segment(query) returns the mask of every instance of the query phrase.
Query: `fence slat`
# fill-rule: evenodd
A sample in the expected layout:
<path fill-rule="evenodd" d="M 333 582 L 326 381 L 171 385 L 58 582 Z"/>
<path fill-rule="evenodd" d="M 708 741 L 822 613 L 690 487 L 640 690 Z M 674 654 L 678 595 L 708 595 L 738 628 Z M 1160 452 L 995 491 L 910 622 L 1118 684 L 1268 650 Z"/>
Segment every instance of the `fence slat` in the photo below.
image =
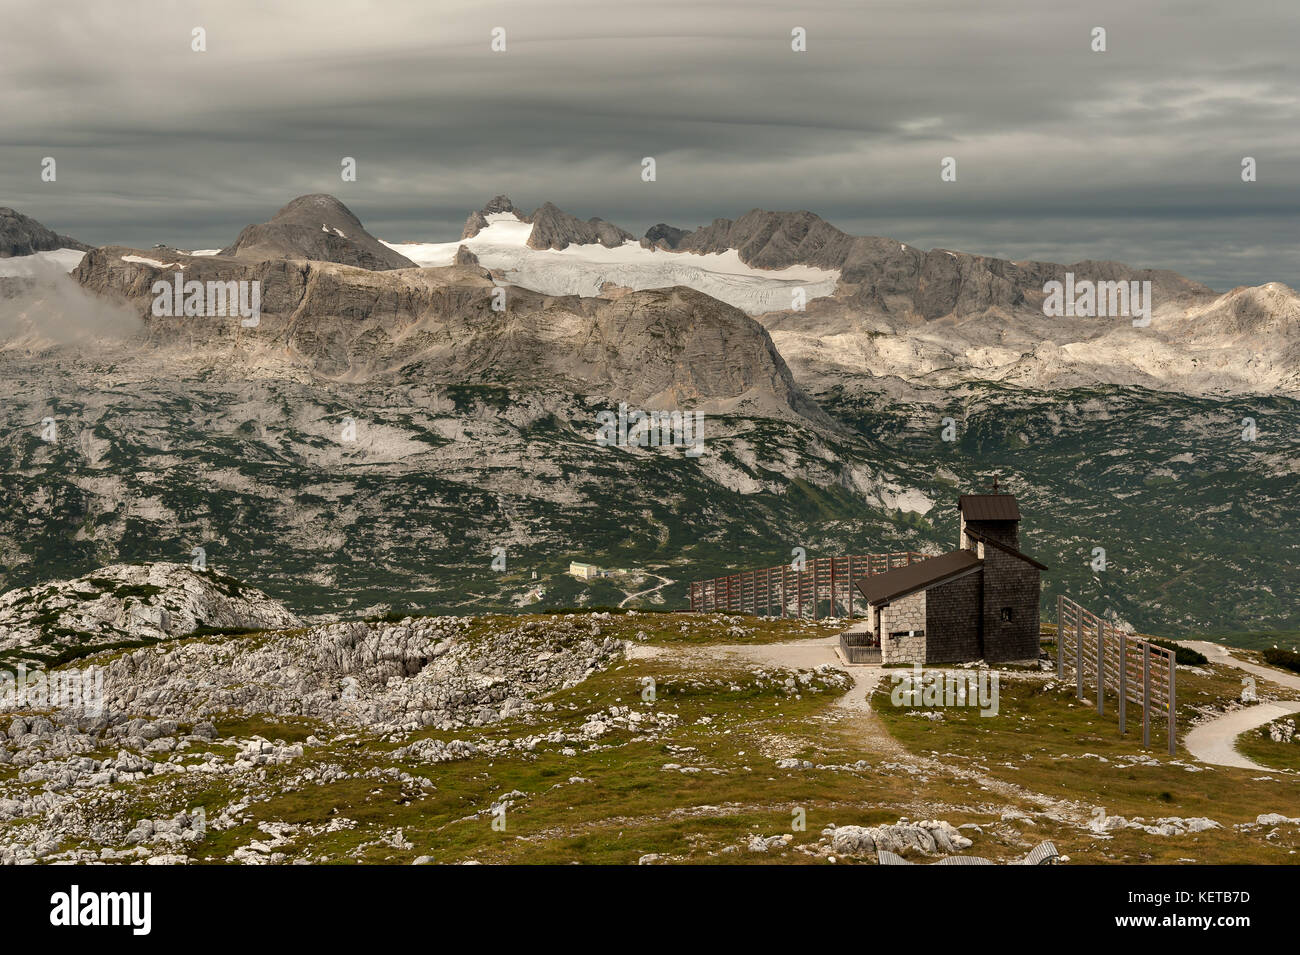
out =
<path fill-rule="evenodd" d="M 1150 707 L 1151 703 L 1150 686 L 1150 668 L 1148 664 L 1148 654 L 1144 645 L 1143 650 L 1143 665 L 1142 669 L 1143 687 L 1143 748 L 1150 748 Z"/>
<path fill-rule="evenodd" d="M 1119 721 L 1121 735 L 1125 735 L 1127 731 L 1126 726 L 1127 667 L 1127 655 L 1126 634 L 1123 630 L 1118 630 L 1118 644 L 1120 660 L 1118 701 Z"/>
<path fill-rule="evenodd" d="M 911 551 L 882 554 L 842 555 L 813 559 L 811 569 L 794 570 L 787 564 L 750 570 L 692 582 L 687 587 L 692 612 L 759 613 L 759 580 L 763 582 L 763 600 L 767 616 L 773 616 L 772 605 L 777 590 L 774 576 L 780 571 L 779 616 L 803 618 L 807 601 L 811 601 L 812 619 L 845 615 L 851 619 L 856 616 L 854 586 L 855 578 L 883 572 L 898 566 L 904 566 L 927 556 Z M 828 614 L 823 614 L 819 605 L 823 597 L 828 603 Z M 841 599 L 838 592 L 842 580 L 846 595 Z"/>
<path fill-rule="evenodd" d="M 1057 607 L 1057 675 L 1058 679 L 1064 679 L 1064 646 L 1065 642 L 1063 628 L 1063 597 L 1058 594 Z"/>
<path fill-rule="evenodd" d="M 1169 659 L 1168 682 L 1168 711 L 1167 715 L 1168 729 L 1168 752 L 1171 757 L 1176 754 L 1176 691 L 1175 687 L 1176 667 L 1176 659 L 1172 654 Z"/>
<path fill-rule="evenodd" d="M 1105 669 L 1104 665 L 1105 625 L 1099 621 L 1096 628 L 1097 637 L 1096 658 L 1097 711 L 1099 715 L 1104 715 Z"/>
<path fill-rule="evenodd" d="M 1104 716 L 1104 702 L 1108 684 L 1118 696 L 1117 719 L 1121 735 L 1127 735 L 1127 703 L 1142 706 L 1142 747 L 1150 749 L 1150 728 L 1152 709 L 1164 707 L 1169 754 L 1176 754 L 1177 730 L 1176 656 L 1172 651 L 1137 637 L 1132 638 L 1113 623 L 1092 613 L 1064 595 L 1057 595 L 1057 677 L 1064 681 L 1066 669 L 1072 666 L 1075 672 L 1076 697 L 1083 702 L 1086 683 L 1095 687 L 1097 713 Z M 1096 651 L 1084 654 L 1084 633 L 1096 632 Z"/>

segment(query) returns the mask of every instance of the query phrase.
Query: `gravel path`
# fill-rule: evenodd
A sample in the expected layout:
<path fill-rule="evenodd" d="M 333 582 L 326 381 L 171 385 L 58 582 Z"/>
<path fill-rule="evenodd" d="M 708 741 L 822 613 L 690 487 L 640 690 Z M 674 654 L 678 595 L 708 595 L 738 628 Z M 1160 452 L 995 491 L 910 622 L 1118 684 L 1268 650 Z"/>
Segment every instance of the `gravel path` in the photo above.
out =
<path fill-rule="evenodd" d="M 1271 703 L 1261 703 L 1231 712 L 1194 728 L 1186 735 L 1185 744 L 1193 758 L 1210 764 L 1271 772 L 1275 771 L 1241 755 L 1235 748 L 1236 738 L 1242 733 L 1258 727 L 1290 713 L 1300 712 L 1300 700 Z M 1234 656 L 1223 646 L 1202 641 L 1184 641 L 1183 645 L 1201 652 L 1213 663 L 1226 664 L 1272 682 L 1296 690 L 1300 695 L 1300 675 L 1294 675 L 1241 660 Z"/>
<path fill-rule="evenodd" d="M 717 658 L 729 657 L 767 665 L 794 668 L 812 668 L 826 663 L 845 670 L 854 681 L 854 687 L 835 702 L 838 706 L 858 712 L 870 712 L 869 698 L 881 679 L 884 670 L 878 666 L 846 666 L 835 651 L 839 641 L 838 634 L 829 637 L 801 640 L 796 642 L 763 644 L 747 646 L 725 645 L 711 645 L 698 648 Z"/>
<path fill-rule="evenodd" d="M 722 661 L 771 667 L 803 669 L 829 664 L 845 671 L 853 680 L 853 687 L 834 702 L 846 720 L 856 721 L 855 733 L 863 743 L 882 753 L 900 754 L 906 751 L 887 731 L 877 715 L 871 710 L 869 699 L 885 673 L 880 666 L 846 666 L 837 653 L 838 634 L 789 642 L 751 645 L 713 644 L 677 647 L 632 646 L 630 658 L 670 655 L 710 662 Z"/>
<path fill-rule="evenodd" d="M 638 598 L 644 597 L 661 589 L 675 582 L 675 581 L 657 574 L 648 574 L 661 582 L 658 585 L 635 593 L 628 594 L 619 604 L 620 609 L 626 607 L 629 602 Z"/>

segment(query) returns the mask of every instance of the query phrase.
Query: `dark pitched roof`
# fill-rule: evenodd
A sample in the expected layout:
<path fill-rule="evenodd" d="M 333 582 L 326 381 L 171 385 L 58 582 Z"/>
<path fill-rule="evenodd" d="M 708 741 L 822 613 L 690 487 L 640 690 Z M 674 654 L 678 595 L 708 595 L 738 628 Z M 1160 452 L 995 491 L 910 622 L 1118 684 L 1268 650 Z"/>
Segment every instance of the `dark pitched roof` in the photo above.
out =
<path fill-rule="evenodd" d="M 1015 496 L 1011 494 L 973 494 L 959 496 L 958 507 L 968 521 L 1018 521 L 1022 518 Z"/>
<path fill-rule="evenodd" d="M 982 566 L 982 562 L 972 551 L 963 549 L 878 574 L 865 577 L 856 581 L 856 586 L 870 604 L 884 603 L 945 581 Z"/>
<path fill-rule="evenodd" d="M 1043 571 L 1049 570 L 1047 566 L 1008 545 L 971 530 L 968 527 L 966 532 L 967 536 L 1020 559 Z"/>

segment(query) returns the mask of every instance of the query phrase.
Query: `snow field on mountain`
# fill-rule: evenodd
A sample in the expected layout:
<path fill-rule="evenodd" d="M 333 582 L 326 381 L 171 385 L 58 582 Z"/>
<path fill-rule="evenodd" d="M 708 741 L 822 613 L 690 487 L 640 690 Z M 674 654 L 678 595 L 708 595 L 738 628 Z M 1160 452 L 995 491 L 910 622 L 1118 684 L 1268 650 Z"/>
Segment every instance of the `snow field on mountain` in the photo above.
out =
<path fill-rule="evenodd" d="M 689 286 L 752 314 L 791 308 L 793 289 L 804 288 L 807 300 L 833 294 L 840 276 L 839 271 L 797 266 L 779 270 L 755 269 L 741 262 L 737 251 L 703 255 L 646 248 L 631 240 L 613 249 L 598 244 L 572 245 L 562 250 L 534 250 L 526 245 L 533 225 L 519 220 L 512 212 L 486 215 L 489 225 L 472 238 L 444 243 L 383 243 L 423 267 L 449 267 L 462 244 L 475 254 L 483 267 L 502 271 L 509 282 L 549 295 L 598 296 L 607 285 L 639 290 L 680 286 Z"/>

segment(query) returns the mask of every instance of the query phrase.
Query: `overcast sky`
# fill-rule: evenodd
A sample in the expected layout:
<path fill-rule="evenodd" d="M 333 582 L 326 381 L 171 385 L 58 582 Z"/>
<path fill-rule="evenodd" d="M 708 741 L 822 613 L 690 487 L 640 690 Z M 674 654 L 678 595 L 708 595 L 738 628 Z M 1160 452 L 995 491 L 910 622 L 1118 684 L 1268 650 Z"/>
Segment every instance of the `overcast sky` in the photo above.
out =
<path fill-rule="evenodd" d="M 387 0 L 383 2 L 44 2 L 0 0 L 0 201 L 87 242 L 208 248 L 226 245 L 249 222 L 264 221 L 295 195 L 335 193 L 382 239 L 435 241 L 456 238 L 468 212 L 500 192 L 529 210 L 547 199 L 584 218 L 599 215 L 638 234 L 659 221 L 688 228 L 755 208 L 812 210 L 849 232 L 992 255 L 1066 262 L 1096 257 L 1175 269 L 1218 288 L 1276 280 L 1300 288 L 1300 4 L 1292 0 L 1211 2 L 1004 0 L 803 2 Z M 940 160 L 957 159 L 957 182 L 940 182 Z M 358 182 L 341 181 L 340 160 L 356 157 Z M 1258 160 L 1258 183 L 1240 179 L 1245 155 Z M 57 183 L 40 181 L 44 156 L 57 159 Z M 808 52 L 790 50 L 792 28 L 806 28 Z M 1091 30 L 1107 29 L 1107 52 L 1091 52 Z M 643 156 L 657 161 L 657 182 L 641 181 Z M 506 29 L 506 52 L 490 51 L 492 28 Z M 193 28 L 206 29 L 207 53 L 191 51 Z"/>

